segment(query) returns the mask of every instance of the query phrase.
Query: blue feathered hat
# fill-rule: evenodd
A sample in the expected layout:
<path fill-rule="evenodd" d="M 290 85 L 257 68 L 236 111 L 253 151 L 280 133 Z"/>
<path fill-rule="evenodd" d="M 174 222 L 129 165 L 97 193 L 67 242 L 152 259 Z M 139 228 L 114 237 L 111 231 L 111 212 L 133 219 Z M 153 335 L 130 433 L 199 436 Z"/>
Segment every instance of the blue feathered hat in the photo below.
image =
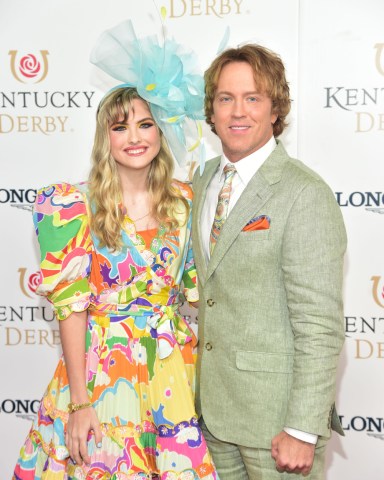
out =
<path fill-rule="evenodd" d="M 136 35 L 131 20 L 127 20 L 107 31 L 101 35 L 91 53 L 90 61 L 114 78 L 123 83 L 113 88 L 130 87 L 136 88 L 140 96 L 148 102 L 154 119 L 163 133 L 176 160 L 181 167 L 189 163 L 191 152 L 198 153 L 201 172 L 204 168 L 205 154 L 201 125 L 199 121 L 204 119 L 204 80 L 197 68 L 198 63 L 195 54 L 179 44 L 175 40 L 164 38 L 161 45 L 156 35 L 145 37 L 139 40 Z M 186 142 L 192 140 L 190 146 Z"/>

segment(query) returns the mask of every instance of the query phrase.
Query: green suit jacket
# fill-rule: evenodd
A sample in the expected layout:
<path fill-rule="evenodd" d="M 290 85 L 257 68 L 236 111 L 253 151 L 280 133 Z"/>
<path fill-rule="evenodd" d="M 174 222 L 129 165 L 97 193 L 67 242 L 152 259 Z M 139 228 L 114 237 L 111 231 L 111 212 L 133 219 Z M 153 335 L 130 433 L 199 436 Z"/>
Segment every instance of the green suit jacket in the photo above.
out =
<path fill-rule="evenodd" d="M 346 247 L 346 236 L 342 215 L 332 192 L 319 176 L 299 161 L 289 157 L 279 141 L 277 146 L 253 177 L 228 217 L 208 264 L 202 250 L 200 220 L 206 190 L 220 162 L 220 157 L 209 161 L 202 176 L 197 171 L 194 178 L 193 235 L 194 253 L 199 282 L 200 302 L 198 318 L 199 340 L 197 371 L 197 410 L 213 435 L 222 440 L 256 448 L 270 448 L 272 438 L 286 426 L 319 435 L 319 443 L 330 436 L 331 428 L 342 431 L 334 406 L 338 358 L 344 341 L 342 296 L 343 260 Z M 263 214 L 270 216 L 270 229 L 242 232 L 249 219 Z"/>

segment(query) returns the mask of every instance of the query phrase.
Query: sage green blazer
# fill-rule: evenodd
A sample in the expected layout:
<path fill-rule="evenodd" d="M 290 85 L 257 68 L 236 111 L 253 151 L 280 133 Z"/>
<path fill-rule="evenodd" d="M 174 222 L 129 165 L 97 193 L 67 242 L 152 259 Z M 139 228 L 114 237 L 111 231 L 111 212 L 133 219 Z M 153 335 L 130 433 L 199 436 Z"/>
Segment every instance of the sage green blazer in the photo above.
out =
<path fill-rule="evenodd" d="M 338 358 L 344 341 L 342 293 L 343 259 L 346 248 L 346 235 L 342 215 L 331 190 L 319 176 L 299 161 L 289 157 L 279 141 L 277 146 L 253 177 L 228 217 L 207 265 L 202 248 L 200 218 L 207 188 L 220 162 L 220 157 L 209 161 L 202 176 L 195 174 L 192 236 L 199 283 L 200 301 L 198 317 L 197 410 L 213 435 L 224 441 L 257 448 L 270 448 L 272 438 L 286 426 L 319 435 L 319 444 L 328 439 L 332 428 L 343 434 L 334 406 Z M 242 231 L 248 221 L 259 215 L 269 215 L 271 228 L 264 230 Z"/>

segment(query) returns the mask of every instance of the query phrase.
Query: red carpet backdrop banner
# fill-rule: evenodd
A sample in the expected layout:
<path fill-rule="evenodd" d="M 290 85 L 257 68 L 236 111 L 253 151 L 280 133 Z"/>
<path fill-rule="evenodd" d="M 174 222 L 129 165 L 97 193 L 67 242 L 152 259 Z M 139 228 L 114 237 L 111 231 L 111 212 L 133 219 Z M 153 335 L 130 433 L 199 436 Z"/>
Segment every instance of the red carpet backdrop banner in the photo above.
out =
<path fill-rule="evenodd" d="M 104 93 L 118 83 L 89 63 L 89 55 L 100 33 L 130 18 L 139 37 L 155 34 L 161 39 L 162 32 L 196 51 L 202 72 L 215 56 L 222 40 L 229 28 L 228 47 L 250 42 L 259 43 L 279 53 L 286 66 L 293 101 L 289 127 L 283 138 L 287 150 L 318 171 L 330 185 L 342 209 L 348 231 L 349 243 L 345 269 L 345 325 L 346 341 L 339 368 L 337 405 L 346 434 L 344 438 L 333 436 L 328 447 L 326 480 L 379 480 L 383 478 L 384 404 L 383 372 L 384 358 L 384 190 L 384 31 L 382 25 L 384 6 L 382 0 L 203 0 L 114 0 L 107 2 L 100 0 L 28 0 L 0 0 L 0 194 L 2 263 L 0 313 L 0 352 L 1 378 L 0 401 L 0 479 L 9 479 L 41 397 L 61 353 L 58 326 L 48 302 L 36 295 L 39 257 L 31 214 L 37 188 L 59 181 L 78 182 L 87 178 L 97 106 Z M 204 124 L 203 128 L 208 158 L 220 153 L 218 141 Z M 178 178 L 188 179 L 190 171 L 177 169 Z"/>

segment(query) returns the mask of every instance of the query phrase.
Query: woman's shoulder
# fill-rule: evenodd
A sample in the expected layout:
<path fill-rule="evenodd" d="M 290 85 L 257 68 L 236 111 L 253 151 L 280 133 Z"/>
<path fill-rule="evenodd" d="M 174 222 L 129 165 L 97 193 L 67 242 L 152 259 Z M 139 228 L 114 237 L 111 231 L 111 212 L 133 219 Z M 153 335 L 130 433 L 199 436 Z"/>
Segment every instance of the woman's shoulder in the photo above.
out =
<path fill-rule="evenodd" d="M 192 182 L 186 181 L 183 182 L 179 180 L 175 179 L 172 180 L 172 185 L 182 196 L 188 200 L 192 200 L 193 197 Z"/>
<path fill-rule="evenodd" d="M 60 182 L 56 183 L 53 183 L 43 187 L 40 187 L 37 191 L 37 196 L 41 196 L 45 198 L 61 197 L 67 199 L 65 200 L 75 202 L 78 201 L 84 201 L 84 197 L 87 192 L 87 182 L 82 182 L 75 184 L 64 182 Z"/>
<path fill-rule="evenodd" d="M 64 182 L 58 182 L 38 189 L 34 208 L 35 212 L 50 214 L 62 209 L 68 210 L 72 210 L 76 209 L 78 214 L 85 213 L 86 209 L 85 205 L 86 203 L 87 183 L 83 182 L 76 184 L 72 184 Z"/>

